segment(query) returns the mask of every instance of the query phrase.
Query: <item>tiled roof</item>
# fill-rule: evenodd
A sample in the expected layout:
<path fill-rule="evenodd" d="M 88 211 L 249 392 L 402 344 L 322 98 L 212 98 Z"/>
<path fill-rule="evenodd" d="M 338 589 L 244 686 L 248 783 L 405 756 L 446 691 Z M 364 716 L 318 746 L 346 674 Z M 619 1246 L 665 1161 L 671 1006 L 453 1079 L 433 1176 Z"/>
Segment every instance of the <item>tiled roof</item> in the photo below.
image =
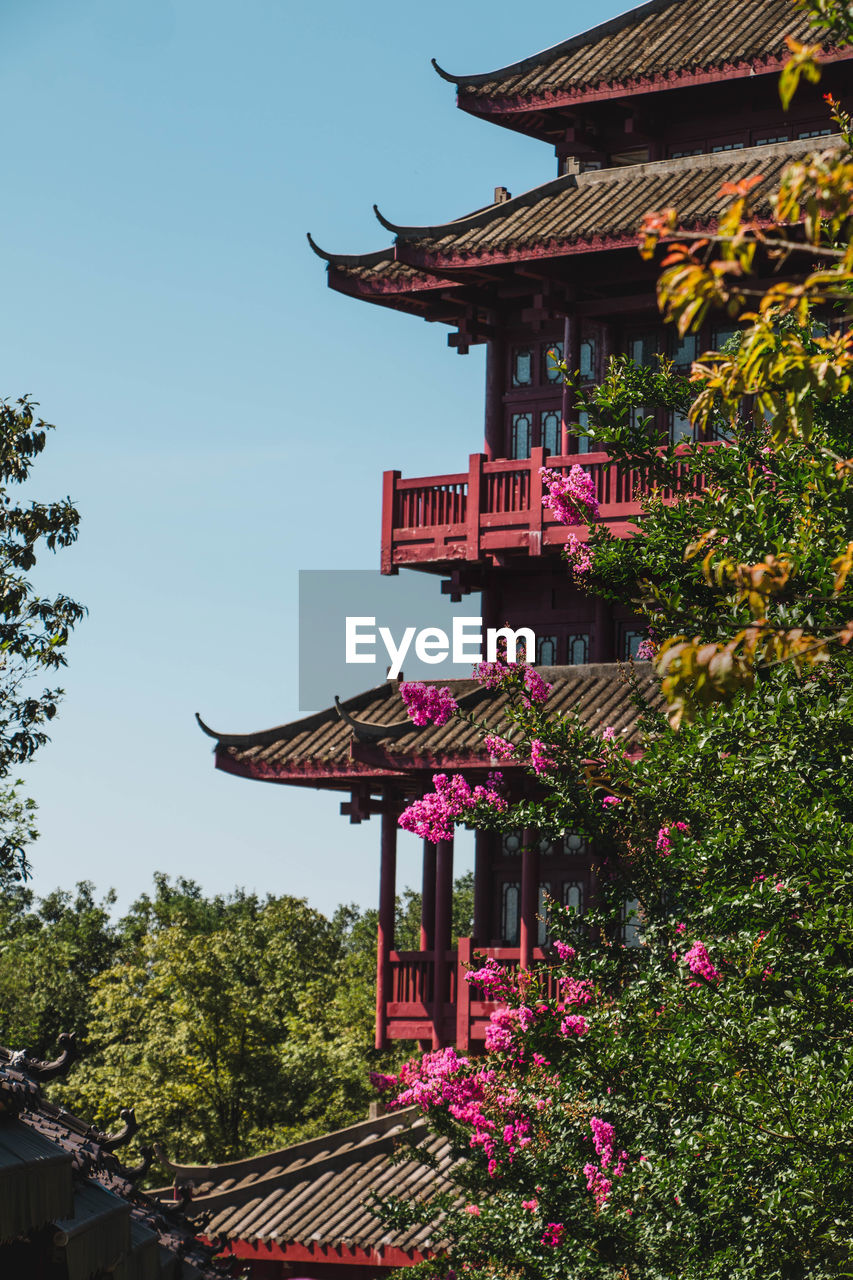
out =
<path fill-rule="evenodd" d="M 434 1246 L 437 1224 L 401 1229 L 386 1228 L 368 1203 L 373 1193 L 422 1200 L 450 1188 L 453 1163 L 446 1140 L 431 1136 L 416 1107 L 369 1120 L 325 1136 L 255 1158 L 217 1166 L 172 1166 L 177 1186 L 189 1186 L 193 1192 L 187 1210 L 208 1237 L 311 1247 L 320 1257 L 325 1249 L 344 1246 L 365 1251 L 399 1250 L 409 1255 L 426 1253 Z M 423 1151 L 431 1163 L 398 1157 L 409 1146 Z"/>
<path fill-rule="evenodd" d="M 458 86 L 461 105 L 472 111 L 487 111 L 490 99 L 505 109 L 533 102 L 588 100 L 610 86 L 649 88 L 653 82 L 659 88 L 686 75 L 715 72 L 722 78 L 736 67 L 757 70 L 776 66 L 786 55 L 785 36 L 789 34 L 802 42 L 821 38 L 811 27 L 808 15 L 794 8 L 789 0 L 653 0 L 523 60 L 490 73 L 457 76 L 438 71 Z"/>
<path fill-rule="evenodd" d="M 404 776 L 442 767 L 490 768 L 490 759 L 484 751 L 478 730 L 455 717 L 442 726 L 415 727 L 409 720 L 396 682 L 389 682 L 341 703 L 344 719 L 334 706 L 304 719 L 253 734 L 237 735 L 220 734 L 201 725 L 216 742 L 217 768 L 261 780 L 320 783 L 324 779 L 345 786 L 363 776 Z M 553 688 L 547 706 L 553 714 L 575 711 L 593 729 L 613 726 L 633 746 L 639 714 L 619 664 L 594 664 L 537 668 Z M 488 691 L 471 679 L 425 682 L 449 687 L 457 700 L 490 728 L 502 731 L 508 696 L 502 691 Z M 635 666 L 650 706 L 662 706 L 659 686 L 648 663 Z M 501 763 L 504 770 L 514 768 L 511 761 Z M 516 768 L 527 768 L 523 760 Z M 388 726 L 384 733 L 376 726 Z"/>
<path fill-rule="evenodd" d="M 730 198 L 720 195 L 722 184 L 758 174 L 764 179 L 753 195 L 757 214 L 769 214 L 769 203 L 761 201 L 762 191 L 770 191 L 788 162 L 800 154 L 837 145 L 837 137 L 800 140 L 691 157 L 565 175 L 511 199 L 438 226 L 397 226 L 383 219 L 383 224 L 397 233 L 394 248 L 360 258 L 328 256 L 331 285 L 368 296 L 428 287 L 427 272 L 434 279 L 444 271 L 459 274 L 468 266 L 480 269 L 485 265 L 631 246 L 635 241 L 642 218 L 649 211 L 674 205 L 684 228 L 711 229 Z M 401 273 L 401 264 L 413 274 Z"/>
<path fill-rule="evenodd" d="M 169 1210 L 133 1185 L 145 1168 L 128 1169 L 112 1151 L 136 1129 L 132 1114 L 127 1112 L 123 1131 L 110 1137 L 45 1101 L 38 1083 L 62 1071 L 71 1055 L 46 1065 L 0 1047 L 0 1277 L 47 1274 L 47 1266 L 58 1260 L 70 1280 L 117 1274 L 132 1280 L 213 1280 L 223 1272 L 211 1263 L 211 1250 L 201 1246 L 179 1208 Z"/>

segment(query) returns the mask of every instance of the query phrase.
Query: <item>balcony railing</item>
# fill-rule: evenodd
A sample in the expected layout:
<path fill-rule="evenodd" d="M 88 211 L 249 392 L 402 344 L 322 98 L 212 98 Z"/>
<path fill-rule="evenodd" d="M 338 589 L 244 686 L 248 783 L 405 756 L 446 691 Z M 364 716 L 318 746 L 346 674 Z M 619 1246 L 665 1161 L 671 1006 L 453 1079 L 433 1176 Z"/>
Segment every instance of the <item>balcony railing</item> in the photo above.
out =
<path fill-rule="evenodd" d="M 610 464 L 606 452 L 546 457 L 544 449 L 536 448 L 529 459 L 488 461 L 483 453 L 470 455 L 468 472 L 403 480 L 399 472 L 389 471 L 384 474 L 382 532 L 382 573 L 394 573 L 399 567 L 481 560 L 491 553 L 522 552 L 538 556 L 548 548 L 562 548 L 567 532 L 542 505 L 543 485 L 539 469 L 544 465 L 563 474 L 578 463 L 593 476 L 600 517 L 618 536 L 629 536 L 634 530 L 633 518 L 641 512 L 639 497 L 652 489 L 647 469 Z M 671 488 L 658 488 L 663 500 L 671 500 L 679 484 Z M 582 541 L 584 530 L 577 530 Z"/>
<path fill-rule="evenodd" d="M 431 1042 L 435 1046 L 452 1043 L 462 1050 L 483 1043 L 490 1015 L 498 1006 L 497 1001 L 482 999 L 484 993 L 464 979 L 474 953 L 492 958 L 507 970 L 518 969 L 520 962 L 520 947 L 473 947 L 471 938 L 460 938 L 458 949 L 445 953 L 443 991 L 436 992 L 436 955 L 434 951 L 390 951 L 390 997 L 384 1007 L 384 1036 L 389 1039 L 414 1039 Z M 533 967 L 547 967 L 551 962 L 548 953 L 539 947 L 533 950 Z M 556 995 L 549 972 L 545 985 L 548 995 Z"/>

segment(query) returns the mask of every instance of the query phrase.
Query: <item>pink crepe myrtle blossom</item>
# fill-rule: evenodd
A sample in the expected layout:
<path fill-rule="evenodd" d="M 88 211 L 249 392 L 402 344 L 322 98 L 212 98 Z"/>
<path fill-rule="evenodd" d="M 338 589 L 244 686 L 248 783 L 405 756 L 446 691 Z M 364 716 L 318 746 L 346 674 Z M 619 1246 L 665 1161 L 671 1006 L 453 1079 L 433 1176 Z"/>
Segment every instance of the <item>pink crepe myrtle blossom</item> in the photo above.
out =
<path fill-rule="evenodd" d="M 719 980 L 721 976 L 712 964 L 705 945 L 700 941 L 696 941 L 685 954 L 684 960 L 692 973 L 705 979 L 709 982 Z"/>
<path fill-rule="evenodd" d="M 637 648 L 635 656 L 637 661 L 652 661 L 655 655 L 655 648 L 653 643 L 649 638 L 640 642 Z"/>
<path fill-rule="evenodd" d="M 611 726 L 606 726 L 602 731 L 601 736 L 604 741 L 612 741 L 616 738 L 617 734 L 615 727 Z"/>
<path fill-rule="evenodd" d="M 593 986 L 591 981 L 587 979 L 563 978 L 559 980 L 559 987 L 562 1006 L 579 1004 L 584 1005 L 590 1003 L 593 993 Z"/>
<path fill-rule="evenodd" d="M 495 788 L 502 782 L 501 774 L 490 774 L 485 786 L 478 784 L 472 789 L 462 775 L 435 774 L 433 778 L 434 791 L 415 801 L 403 811 L 398 821 L 399 826 L 433 843 L 452 839 L 455 823 L 465 818 L 478 803 L 486 803 L 498 811 L 506 811 L 507 803 Z"/>
<path fill-rule="evenodd" d="M 591 570 L 593 559 L 593 551 L 588 544 L 579 540 L 574 533 L 569 532 L 565 546 L 565 554 L 571 572 L 575 578 L 582 578 Z"/>
<path fill-rule="evenodd" d="M 531 762 L 535 773 L 540 776 L 550 771 L 555 766 L 555 761 L 548 749 L 547 745 L 538 738 L 534 738 L 531 743 Z"/>
<path fill-rule="evenodd" d="M 587 1182 L 587 1189 L 593 1193 L 597 1208 L 601 1208 L 606 1201 L 612 1189 L 612 1181 L 605 1176 L 601 1169 L 588 1162 L 583 1169 Z"/>
<path fill-rule="evenodd" d="M 535 1198 L 528 1200 L 524 1200 L 520 1203 L 522 1208 L 530 1212 L 535 1212 L 538 1208 L 538 1200 Z"/>
<path fill-rule="evenodd" d="M 557 1223 L 551 1222 L 546 1225 L 541 1238 L 541 1243 L 552 1248 L 556 1248 L 562 1243 L 565 1233 L 565 1226 L 561 1223 Z"/>
<path fill-rule="evenodd" d="M 506 990 L 506 971 L 490 956 L 484 966 L 476 970 L 469 970 L 465 975 L 465 980 L 470 983 L 477 983 L 484 991 L 499 994 Z"/>
<path fill-rule="evenodd" d="M 607 795 L 602 800 L 602 806 L 606 808 L 610 807 L 614 807 L 622 804 L 622 799 L 612 795 Z"/>
<path fill-rule="evenodd" d="M 552 686 L 544 680 L 542 676 L 532 666 L 524 666 L 522 678 L 523 684 L 522 699 L 527 707 L 546 702 L 551 692 Z"/>
<path fill-rule="evenodd" d="M 512 756 L 515 750 L 513 743 L 506 739 L 494 734 L 489 734 L 484 737 L 484 745 L 489 755 L 495 760 L 506 759 Z"/>
<path fill-rule="evenodd" d="M 415 682 L 402 682 L 399 686 L 399 692 L 411 719 L 415 725 L 421 727 L 431 723 L 440 726 L 444 725 L 457 709 L 457 703 L 449 688 Z"/>
<path fill-rule="evenodd" d="M 501 688 L 512 669 L 508 664 L 497 661 L 489 662 L 479 662 L 473 669 L 472 674 L 473 679 L 488 689 L 497 689 Z"/>
<path fill-rule="evenodd" d="M 599 507 L 593 475 L 575 463 L 565 475 L 555 470 L 542 467 L 539 473 L 548 492 L 542 497 L 542 504 L 548 508 L 560 524 L 574 526 L 591 521 L 598 515 Z"/>
<path fill-rule="evenodd" d="M 505 1051 L 512 1047 L 516 1028 L 520 1022 L 520 1010 L 503 1006 L 491 1013 L 489 1023 L 485 1030 L 485 1046 L 488 1051 Z"/>
<path fill-rule="evenodd" d="M 669 856 L 672 845 L 672 834 L 676 831 L 686 834 L 689 830 L 689 825 L 681 821 L 674 824 L 661 827 L 658 832 L 656 843 L 656 851 L 663 856 Z"/>
<path fill-rule="evenodd" d="M 561 960 L 567 962 L 573 960 L 576 954 L 575 949 L 569 945 L 556 939 L 553 943 L 554 949 Z"/>
<path fill-rule="evenodd" d="M 588 1024 L 586 1019 L 581 1015 L 569 1015 L 562 1019 L 560 1026 L 560 1031 L 563 1036 L 567 1038 L 573 1036 L 580 1037 L 586 1034 L 588 1030 Z"/>
<path fill-rule="evenodd" d="M 465 1206 L 465 1212 L 470 1215 L 477 1217 L 481 1216 L 481 1209 L 479 1205 L 471 1203 Z"/>

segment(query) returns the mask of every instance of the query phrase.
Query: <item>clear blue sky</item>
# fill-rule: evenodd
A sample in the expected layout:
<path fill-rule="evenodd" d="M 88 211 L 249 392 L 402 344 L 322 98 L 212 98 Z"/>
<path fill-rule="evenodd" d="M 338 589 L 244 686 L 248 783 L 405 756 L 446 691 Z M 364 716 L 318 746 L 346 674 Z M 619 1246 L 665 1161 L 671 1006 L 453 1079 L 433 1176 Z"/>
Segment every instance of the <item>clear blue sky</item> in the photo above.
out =
<path fill-rule="evenodd" d="M 626 4 L 495 5 L 492 0 L 435 0 L 427 6 L 341 0 L 310 6 L 286 0 L 3 0 L 0 10 L 3 164 L 0 395 L 34 394 L 58 429 L 38 467 L 40 497 L 72 496 L 83 514 L 80 544 L 43 565 L 40 587 L 65 590 L 90 608 L 70 646 L 65 699 L 47 746 L 25 776 L 40 809 L 41 839 L 32 851 L 37 892 L 85 878 L 119 891 L 120 906 L 148 887 L 155 869 L 192 876 L 210 891 L 246 888 L 303 895 L 321 909 L 376 900 L 378 823 L 349 827 L 332 795 L 240 781 L 216 772 L 192 713 L 225 730 L 250 730 L 280 723 L 296 715 L 296 590 L 300 568 L 372 568 L 378 564 L 380 475 L 389 466 L 412 475 L 457 470 L 482 439 L 483 357 L 480 348 L 461 359 L 446 347 L 446 329 L 333 294 L 304 232 L 332 251 L 365 252 L 389 243 L 370 206 L 403 223 L 439 222 L 488 203 L 497 184 L 517 193 L 555 176 L 551 149 L 464 115 L 428 62 L 433 55 L 452 72 L 489 71 L 621 12 Z M 419 850 L 408 836 L 402 850 L 400 882 L 416 881 Z"/>

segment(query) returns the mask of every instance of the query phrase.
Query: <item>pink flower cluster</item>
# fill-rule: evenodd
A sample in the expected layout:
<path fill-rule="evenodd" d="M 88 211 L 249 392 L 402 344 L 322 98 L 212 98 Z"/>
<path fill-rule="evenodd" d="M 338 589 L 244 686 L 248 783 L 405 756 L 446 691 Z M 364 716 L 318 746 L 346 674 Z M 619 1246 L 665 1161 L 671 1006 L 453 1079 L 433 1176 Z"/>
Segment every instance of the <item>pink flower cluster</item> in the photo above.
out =
<path fill-rule="evenodd" d="M 593 992 L 592 982 L 586 979 L 562 978 L 559 983 L 561 1002 L 557 1009 L 561 1011 L 563 1007 L 574 1005 L 586 1005 L 592 1000 Z"/>
<path fill-rule="evenodd" d="M 507 991 L 507 971 L 501 967 L 495 959 L 490 957 L 482 968 L 475 970 L 469 970 L 465 975 L 465 980 L 470 983 L 475 983 L 485 991 L 499 996 Z"/>
<path fill-rule="evenodd" d="M 603 807 L 607 808 L 610 807 L 614 807 L 622 804 L 622 799 L 612 795 L 604 797 L 601 802 Z"/>
<path fill-rule="evenodd" d="M 620 1151 L 617 1161 L 613 1164 L 615 1133 L 614 1127 L 605 1121 L 593 1116 L 590 1121 L 594 1144 L 599 1160 L 599 1166 L 590 1163 L 586 1164 L 583 1171 L 587 1179 L 587 1188 L 594 1196 L 597 1208 L 601 1208 L 606 1201 L 612 1189 L 612 1178 L 619 1178 L 623 1176 L 628 1156 L 626 1151 Z M 612 1177 L 608 1178 L 605 1173 L 610 1169 Z"/>
<path fill-rule="evenodd" d="M 484 738 L 484 745 L 489 755 L 494 759 L 507 759 L 513 755 L 515 748 L 512 742 L 497 735 L 487 734 Z"/>
<path fill-rule="evenodd" d="M 469 1059 L 459 1056 L 452 1047 L 425 1054 L 421 1059 L 404 1064 L 398 1076 L 386 1076 L 382 1079 L 387 1082 L 382 1088 L 396 1087 L 399 1092 L 389 1105 L 396 1108 L 417 1105 L 426 1111 L 444 1101 L 448 1100 L 452 1093 L 451 1083 L 462 1068 L 469 1066 Z"/>
<path fill-rule="evenodd" d="M 602 731 L 601 736 L 604 741 L 612 741 L 616 738 L 617 734 L 615 727 L 607 726 Z"/>
<path fill-rule="evenodd" d="M 520 1010 L 508 1007 L 503 1007 L 491 1012 L 489 1023 L 485 1030 L 485 1048 L 491 1052 L 508 1050 L 512 1047 L 516 1028 L 521 1024 Z"/>
<path fill-rule="evenodd" d="M 719 980 L 721 976 L 712 964 L 705 945 L 700 941 L 696 941 L 685 954 L 684 960 L 692 973 L 705 979 L 709 982 Z"/>
<path fill-rule="evenodd" d="M 651 661 L 655 655 L 655 650 L 653 642 L 647 638 L 639 643 L 635 656 L 637 661 Z"/>
<path fill-rule="evenodd" d="M 599 507 L 593 476 L 575 463 L 566 475 L 545 467 L 540 468 L 540 475 L 549 492 L 541 498 L 543 505 L 548 507 L 557 520 L 564 525 L 573 526 L 592 520 L 598 515 Z"/>
<path fill-rule="evenodd" d="M 524 666 L 522 678 L 523 684 L 522 695 L 525 705 L 529 707 L 535 704 L 542 704 L 547 701 L 552 688 L 532 666 Z"/>
<path fill-rule="evenodd" d="M 547 1224 L 541 1238 L 541 1243 L 549 1247 L 554 1248 L 558 1247 L 562 1242 L 565 1234 L 565 1228 L 563 1224 L 551 1222 Z"/>
<path fill-rule="evenodd" d="M 672 825 L 661 827 L 658 832 L 656 843 L 656 851 L 663 856 L 669 856 L 671 851 L 672 843 L 671 837 L 674 830 L 686 834 L 689 830 L 688 824 L 680 821 Z"/>
<path fill-rule="evenodd" d="M 457 703 L 448 687 L 439 687 L 418 682 L 402 682 L 399 686 L 399 692 L 411 719 L 416 726 L 423 726 L 432 723 L 439 727 L 446 723 L 457 709 Z"/>
<path fill-rule="evenodd" d="M 462 775 L 437 774 L 432 777 L 435 791 L 414 802 L 405 809 L 399 819 L 399 826 L 433 843 L 452 838 L 456 821 L 463 819 L 478 803 L 486 803 L 500 811 L 506 810 L 507 802 L 496 789 L 502 782 L 501 774 L 490 774 L 485 786 L 478 784 L 472 789 Z"/>
<path fill-rule="evenodd" d="M 562 961 L 568 962 L 574 959 L 576 952 L 574 948 L 569 945 L 558 940 L 554 940 L 553 945 L 554 949 Z"/>
<path fill-rule="evenodd" d="M 552 688 L 535 669 L 526 663 L 506 663 L 502 661 L 482 662 L 476 665 L 472 672 L 472 678 L 488 689 L 494 689 L 516 687 L 520 685 L 523 703 L 528 707 L 546 702 Z"/>
<path fill-rule="evenodd" d="M 576 578 L 581 578 L 588 573 L 592 566 L 593 552 L 587 543 L 580 542 L 574 534 L 569 532 L 565 546 L 565 554 L 571 571 Z"/>
<path fill-rule="evenodd" d="M 537 775 L 541 775 L 550 771 L 555 766 L 555 761 L 553 757 L 550 753 L 545 743 L 538 739 L 534 738 L 531 743 L 531 762 L 534 770 Z"/>
<path fill-rule="evenodd" d="M 586 1018 L 582 1015 L 576 1014 L 564 1017 L 560 1024 L 560 1032 L 565 1037 L 575 1036 L 580 1037 L 586 1034 L 588 1030 L 588 1024 Z"/>

